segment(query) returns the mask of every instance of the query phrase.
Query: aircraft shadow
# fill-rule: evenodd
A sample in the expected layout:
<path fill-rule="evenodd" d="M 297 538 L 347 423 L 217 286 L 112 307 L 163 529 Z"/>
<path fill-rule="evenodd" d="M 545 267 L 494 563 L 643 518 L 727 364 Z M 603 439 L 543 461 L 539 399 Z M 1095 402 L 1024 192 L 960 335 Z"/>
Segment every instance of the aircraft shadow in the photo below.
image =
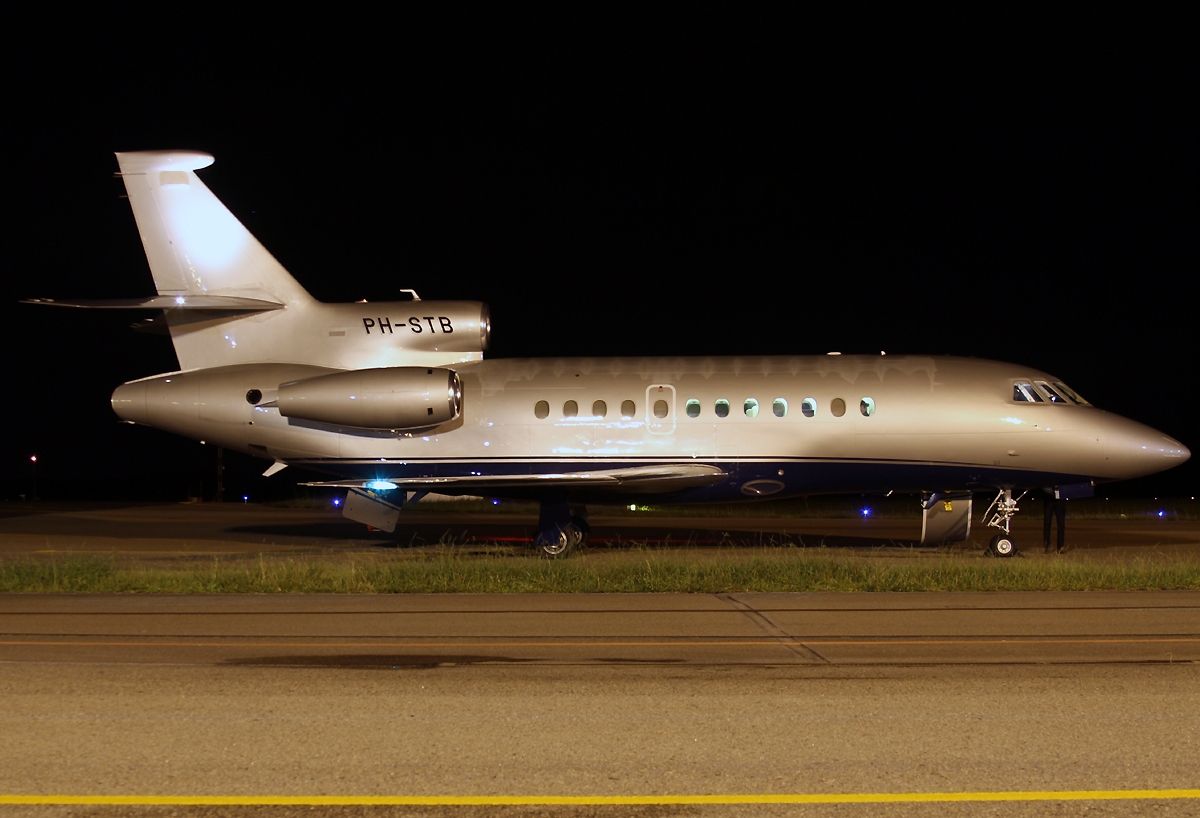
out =
<path fill-rule="evenodd" d="M 393 532 L 369 531 L 362 524 L 349 521 L 310 523 L 249 525 L 227 529 L 231 533 L 264 537 L 351 541 L 392 549 L 416 548 L 434 545 L 477 545 L 499 543 L 521 546 L 532 543 L 534 530 L 527 526 L 501 525 L 401 525 Z M 913 539 L 901 539 L 855 535 L 841 535 L 649 528 L 598 528 L 592 531 L 592 546 L 610 549 L 629 549 L 650 547 L 673 548 L 756 547 L 830 548 L 864 550 L 884 548 L 933 548 Z"/>

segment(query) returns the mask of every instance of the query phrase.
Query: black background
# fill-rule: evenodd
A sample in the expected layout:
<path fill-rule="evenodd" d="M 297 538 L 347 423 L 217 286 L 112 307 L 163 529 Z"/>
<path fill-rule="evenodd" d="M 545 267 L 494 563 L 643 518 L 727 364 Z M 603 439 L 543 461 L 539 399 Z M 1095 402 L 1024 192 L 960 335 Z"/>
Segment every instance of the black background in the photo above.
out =
<path fill-rule="evenodd" d="M 531 6 L 486 12 L 470 7 L 248 19 L 30 19 L 6 33 L 7 230 L 0 318 L 5 326 L 6 418 L 0 473 L 8 496 L 25 490 L 35 452 L 44 495 L 173 497 L 211 488 L 213 448 L 118 422 L 106 403 L 117 383 L 177 367 L 168 339 L 129 332 L 130 313 L 55 310 L 16 304 L 23 297 L 130 297 L 154 292 L 112 151 L 175 148 L 204 150 L 218 159 L 201 176 L 310 292 L 324 301 L 394 300 L 400 287 L 414 287 L 425 298 L 476 299 L 492 305 L 494 356 L 875 353 L 957 354 L 1019 362 L 1050 371 L 1094 402 L 1200 447 L 1196 381 L 1197 69 L 1183 20 L 1109 12 L 1095 5 L 966 15 L 960 10 L 886 11 L 858 7 L 840 20 L 736 5 L 690 4 L 675 7 Z M 1115 489 L 1126 494 L 1195 494 L 1195 462 Z M 231 491 L 259 496 L 281 489 L 256 477 L 266 463 L 230 455 Z"/>

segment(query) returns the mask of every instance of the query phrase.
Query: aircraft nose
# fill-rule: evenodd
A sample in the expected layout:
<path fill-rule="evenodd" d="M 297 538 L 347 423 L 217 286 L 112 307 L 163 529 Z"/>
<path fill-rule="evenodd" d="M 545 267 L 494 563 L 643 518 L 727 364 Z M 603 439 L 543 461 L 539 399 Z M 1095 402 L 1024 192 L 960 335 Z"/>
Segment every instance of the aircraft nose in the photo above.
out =
<path fill-rule="evenodd" d="M 1190 450 L 1180 442 L 1150 427 L 1116 415 L 1105 415 L 1103 423 L 1103 445 L 1106 469 L 1113 478 L 1124 479 L 1157 473 L 1181 464 L 1190 458 Z"/>

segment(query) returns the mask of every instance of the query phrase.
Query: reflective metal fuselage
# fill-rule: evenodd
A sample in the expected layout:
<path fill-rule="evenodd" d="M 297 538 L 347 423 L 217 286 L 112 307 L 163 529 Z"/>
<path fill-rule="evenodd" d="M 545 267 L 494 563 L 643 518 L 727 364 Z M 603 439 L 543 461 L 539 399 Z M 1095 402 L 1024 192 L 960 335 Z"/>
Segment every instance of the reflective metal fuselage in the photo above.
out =
<path fill-rule="evenodd" d="M 842 492 L 939 491 L 1060 485 L 1128 478 L 1163 470 L 1188 458 L 1188 449 L 1152 429 L 1087 406 L 1051 403 L 1050 387 L 1025 402 L 1014 399 L 1016 380 L 1054 380 L 1022 366 L 957 358 L 862 356 L 721 358 L 483 360 L 490 329 L 488 309 L 480 302 L 420 301 L 326 304 L 315 300 L 246 229 L 197 175 L 214 157 L 192 150 L 122 152 L 116 156 L 155 285 L 155 297 L 112 302 L 64 301 L 60 307 L 162 308 L 182 371 L 122 385 L 113 395 L 113 407 L 122 418 L 281 462 L 308 466 L 344 478 L 453 493 L 521 494 L 545 499 L 544 515 L 560 535 L 570 513 L 564 502 L 645 492 L 680 501 Z"/>
<path fill-rule="evenodd" d="M 340 476 L 390 480 L 486 474 L 540 474 L 672 463 L 714 464 L 729 475 L 718 484 L 682 489 L 660 499 L 700 501 L 826 493 L 944 491 L 1053 485 L 1120 480 L 1162 471 L 1191 456 L 1184 445 L 1144 425 L 1086 405 L 1013 401 L 1014 380 L 1055 380 L 1043 373 L 1018 365 L 964 358 L 845 355 L 741 358 L 498 359 L 455 363 L 462 382 L 463 410 L 458 420 L 412 434 L 354 429 L 281 417 L 277 408 L 249 405 L 246 392 L 260 389 L 267 405 L 280 384 L 339 371 L 308 365 L 251 364 L 164 375 L 123 385 L 113 395 L 113 407 L 122 418 L 248 453 Z M 618 495 L 578 487 L 566 492 L 571 500 L 616 499 Z M 728 403 L 728 416 L 717 417 L 718 400 Z M 492 491 L 496 495 L 531 495 L 530 491 Z M 816 411 L 804 412 L 806 398 Z"/>

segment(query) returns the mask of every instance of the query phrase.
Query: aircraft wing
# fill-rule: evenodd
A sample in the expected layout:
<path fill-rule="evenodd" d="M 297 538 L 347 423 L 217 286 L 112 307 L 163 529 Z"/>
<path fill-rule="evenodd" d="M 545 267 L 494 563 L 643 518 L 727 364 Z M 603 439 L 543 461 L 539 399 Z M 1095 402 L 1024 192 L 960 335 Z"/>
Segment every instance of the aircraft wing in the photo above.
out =
<path fill-rule="evenodd" d="M 685 463 L 603 470 L 537 474 L 478 475 L 438 477 L 355 479 L 305 483 L 301 485 L 320 487 L 381 488 L 402 487 L 406 489 L 451 494 L 485 494 L 490 490 L 554 488 L 588 488 L 625 493 L 661 493 L 711 485 L 723 480 L 729 475 L 715 465 Z"/>

